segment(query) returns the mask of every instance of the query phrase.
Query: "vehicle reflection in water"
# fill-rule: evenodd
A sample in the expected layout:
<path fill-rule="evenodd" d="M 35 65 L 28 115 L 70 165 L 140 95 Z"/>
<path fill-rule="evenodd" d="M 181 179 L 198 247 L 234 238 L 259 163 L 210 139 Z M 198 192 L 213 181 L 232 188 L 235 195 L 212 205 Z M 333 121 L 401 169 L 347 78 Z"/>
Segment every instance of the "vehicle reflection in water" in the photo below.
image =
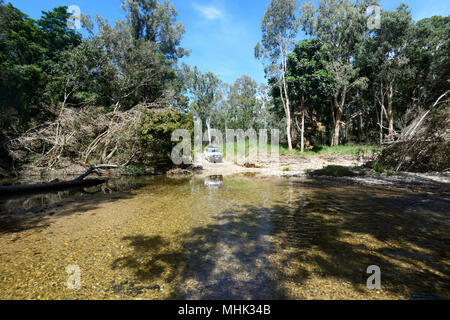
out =
<path fill-rule="evenodd" d="M 216 176 L 210 176 L 205 178 L 204 185 L 212 191 L 212 190 L 216 190 L 220 188 L 222 186 L 223 182 L 223 176 L 219 176 L 215 175 Z"/>

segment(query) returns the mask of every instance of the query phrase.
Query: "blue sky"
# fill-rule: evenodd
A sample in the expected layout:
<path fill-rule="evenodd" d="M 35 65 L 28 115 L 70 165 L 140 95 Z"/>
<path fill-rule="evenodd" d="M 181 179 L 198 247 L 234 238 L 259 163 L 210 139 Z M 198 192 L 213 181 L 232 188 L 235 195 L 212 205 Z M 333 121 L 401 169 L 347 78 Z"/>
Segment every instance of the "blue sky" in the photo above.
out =
<path fill-rule="evenodd" d="M 268 4 L 271 0 L 172 0 L 179 14 L 177 19 L 185 25 L 186 31 L 182 44 L 184 48 L 193 50 L 191 55 L 183 60 L 190 65 L 197 65 L 201 71 L 212 71 L 226 82 L 231 83 L 244 74 L 248 75 L 260 83 L 265 82 L 263 68 L 260 62 L 254 58 L 254 46 L 261 38 L 260 23 Z M 6 0 L 34 19 L 39 19 L 42 10 L 47 11 L 55 7 L 65 5 L 78 5 L 83 14 L 94 16 L 98 14 L 107 19 L 111 23 L 119 19 L 123 19 L 125 15 L 120 7 L 122 0 Z M 415 21 L 435 15 L 446 16 L 450 14 L 450 0 L 379 0 L 382 8 L 386 10 L 393 10 L 404 1 L 410 8 Z"/>

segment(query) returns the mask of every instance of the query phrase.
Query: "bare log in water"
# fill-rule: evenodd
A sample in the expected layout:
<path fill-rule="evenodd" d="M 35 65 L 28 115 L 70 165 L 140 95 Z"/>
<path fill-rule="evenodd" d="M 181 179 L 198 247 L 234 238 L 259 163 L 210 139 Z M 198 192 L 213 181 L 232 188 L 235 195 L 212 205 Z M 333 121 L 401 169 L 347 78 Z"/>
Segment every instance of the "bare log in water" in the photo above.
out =
<path fill-rule="evenodd" d="M 113 169 L 119 167 L 115 165 L 96 165 L 98 166 L 93 166 L 86 171 L 86 172 L 75 179 L 68 181 L 63 181 L 55 180 L 51 182 L 38 184 L 34 184 L 5 186 L 0 186 L 0 195 L 24 194 L 45 192 L 60 191 L 68 189 L 77 188 L 83 188 L 95 186 L 102 184 L 106 181 L 105 180 L 97 179 L 89 179 L 85 180 L 86 177 L 94 173 L 100 176 L 100 173 L 96 170 L 103 169 Z"/>

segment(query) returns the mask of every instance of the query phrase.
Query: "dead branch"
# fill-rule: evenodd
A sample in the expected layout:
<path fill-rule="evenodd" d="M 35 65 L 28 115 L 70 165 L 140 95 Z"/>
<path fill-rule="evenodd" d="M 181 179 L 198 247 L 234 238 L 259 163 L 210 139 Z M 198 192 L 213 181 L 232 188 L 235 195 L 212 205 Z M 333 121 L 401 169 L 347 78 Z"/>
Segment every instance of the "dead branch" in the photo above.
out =
<path fill-rule="evenodd" d="M 448 153 L 448 141 L 450 141 L 450 110 L 447 106 L 447 108 L 431 110 L 419 110 L 416 114 L 416 116 L 399 134 L 395 135 L 395 140 L 388 141 L 384 141 L 383 145 L 387 146 L 383 151 L 377 160 L 382 164 L 392 167 L 397 171 L 401 170 L 428 171 L 441 171 L 447 167 L 450 161 Z M 435 107 L 450 91 L 443 95 L 434 103 Z"/>
<path fill-rule="evenodd" d="M 79 181 L 82 180 L 91 174 L 95 173 L 96 174 L 99 176 L 101 176 L 101 174 L 96 170 L 103 169 L 114 169 L 119 167 L 117 165 L 113 165 L 101 164 L 102 165 L 91 166 L 86 172 L 75 179 L 75 181 Z"/>
<path fill-rule="evenodd" d="M 438 98 L 436 102 L 434 103 L 433 108 L 437 106 L 442 98 L 443 98 L 448 94 L 450 93 L 450 90 L 446 92 Z"/>

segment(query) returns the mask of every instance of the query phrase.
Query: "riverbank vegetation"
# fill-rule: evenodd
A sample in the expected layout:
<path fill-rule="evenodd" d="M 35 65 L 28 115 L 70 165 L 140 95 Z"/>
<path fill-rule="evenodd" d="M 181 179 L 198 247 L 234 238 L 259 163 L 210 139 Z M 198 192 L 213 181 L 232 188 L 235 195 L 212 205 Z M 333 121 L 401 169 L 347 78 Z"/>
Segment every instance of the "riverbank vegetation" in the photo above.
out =
<path fill-rule="evenodd" d="M 74 164 L 85 166 L 101 163 L 114 163 L 122 167 L 124 172 L 145 172 L 146 167 L 167 167 L 171 165 L 170 153 L 175 143 L 169 140 L 174 129 L 193 130 L 194 119 L 201 120 L 204 131 L 211 129 L 280 129 L 281 153 L 296 154 L 366 154 L 385 147 L 375 163 L 391 170 L 442 171 L 450 169 L 449 120 L 450 60 L 449 17 L 434 16 L 414 22 L 407 6 L 403 5 L 392 11 L 382 10 L 380 18 L 367 14 L 367 7 L 378 4 L 374 0 L 354 1 L 320 0 L 317 6 L 306 2 L 301 8 L 297 0 L 272 0 L 262 20 L 262 39 L 255 49 L 255 55 L 265 66 L 267 83 L 259 84 L 245 74 L 232 84 L 225 83 L 216 75 L 182 63 L 182 58 L 192 53 L 180 45 L 185 31 L 174 7 L 169 1 L 145 0 L 123 0 L 126 20 L 119 21 L 113 26 L 101 17 L 82 16 L 83 34 L 69 28 L 67 8 L 62 6 L 43 13 L 39 20 L 33 20 L 12 5 L 0 0 L 0 176 L 32 166 L 49 169 L 67 168 Z M 305 40 L 299 39 L 300 30 L 306 34 Z"/>
<path fill-rule="evenodd" d="M 332 147 L 328 145 L 315 145 L 313 149 L 303 151 L 296 149 L 290 150 L 285 146 L 279 145 L 278 149 L 279 155 L 310 156 L 354 156 L 364 158 L 372 158 L 378 155 L 383 149 L 382 147 L 375 144 L 365 144 L 347 143 L 349 144 Z M 272 144 L 267 144 L 266 146 L 262 145 L 257 141 L 250 143 L 249 139 L 244 142 L 225 143 L 223 147 L 223 153 L 225 157 L 228 149 L 234 151 L 234 154 L 249 156 L 252 152 L 258 154 L 259 151 L 267 150 L 269 154 L 272 150 Z"/>

